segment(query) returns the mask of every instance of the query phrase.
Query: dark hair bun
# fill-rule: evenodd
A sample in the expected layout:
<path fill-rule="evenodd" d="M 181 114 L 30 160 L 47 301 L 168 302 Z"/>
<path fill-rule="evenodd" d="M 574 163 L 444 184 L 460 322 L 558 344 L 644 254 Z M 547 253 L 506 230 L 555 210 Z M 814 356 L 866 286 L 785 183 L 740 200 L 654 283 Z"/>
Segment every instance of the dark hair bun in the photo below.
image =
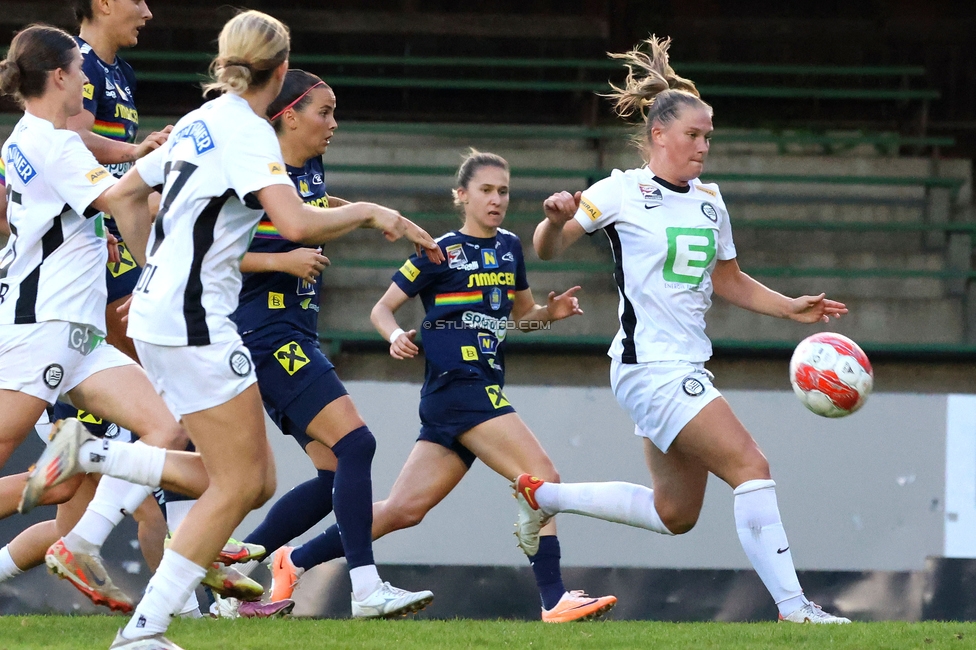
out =
<path fill-rule="evenodd" d="M 20 67 L 15 60 L 2 60 L 0 63 L 0 93 L 7 95 L 12 95 L 18 93 L 20 85 L 21 75 Z"/>

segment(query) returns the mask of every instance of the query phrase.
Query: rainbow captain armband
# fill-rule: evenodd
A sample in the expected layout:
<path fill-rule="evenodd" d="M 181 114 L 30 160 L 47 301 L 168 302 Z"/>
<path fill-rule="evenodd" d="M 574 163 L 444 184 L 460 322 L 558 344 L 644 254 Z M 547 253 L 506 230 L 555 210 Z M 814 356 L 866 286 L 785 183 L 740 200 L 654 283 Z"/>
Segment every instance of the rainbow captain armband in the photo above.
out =
<path fill-rule="evenodd" d="M 0 157 L 0 186 L 5 186 L 5 166 L 4 161 Z"/>

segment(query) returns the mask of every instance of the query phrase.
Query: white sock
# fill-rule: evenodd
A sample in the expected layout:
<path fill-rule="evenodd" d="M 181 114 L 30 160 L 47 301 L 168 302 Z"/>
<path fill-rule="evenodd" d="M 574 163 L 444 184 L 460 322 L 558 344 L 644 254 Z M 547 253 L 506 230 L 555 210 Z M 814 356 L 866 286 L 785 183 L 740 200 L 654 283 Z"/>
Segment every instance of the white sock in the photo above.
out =
<path fill-rule="evenodd" d="M 113 476 L 130 482 L 155 488 L 160 484 L 166 457 L 166 449 L 148 446 L 140 441 L 133 443 L 97 439 L 87 441 L 81 445 L 79 452 L 79 462 L 85 472 Z"/>
<path fill-rule="evenodd" d="M 748 480 L 734 489 L 734 517 L 739 538 L 744 551 L 783 615 L 788 615 L 807 602 L 799 584 L 777 503 L 774 480 Z"/>
<path fill-rule="evenodd" d="M 350 577 L 353 591 L 353 597 L 358 601 L 363 600 L 379 588 L 382 583 L 375 565 L 371 564 L 354 568 L 349 570 Z"/>
<path fill-rule="evenodd" d="M 98 552 L 115 526 L 121 522 L 125 515 L 133 513 L 151 493 L 153 488 L 135 484 L 110 476 L 103 476 L 100 480 L 93 498 L 82 517 L 65 539 L 65 544 L 69 551 L 90 553 Z M 83 540 L 88 545 L 79 545 L 79 540 Z"/>
<path fill-rule="evenodd" d="M 123 637 L 130 639 L 146 637 L 165 632 L 172 619 L 182 608 L 189 597 L 206 573 L 205 569 L 188 560 L 171 549 L 167 549 L 157 570 L 148 585 L 145 594 L 122 633 Z"/>
<path fill-rule="evenodd" d="M 19 575 L 24 572 L 15 564 L 9 551 L 9 546 L 4 546 L 0 551 L 0 582 Z"/>
<path fill-rule="evenodd" d="M 171 502 L 167 501 L 165 504 L 167 526 L 171 534 L 174 533 L 179 526 L 189 513 L 190 510 L 197 501 L 195 500 L 184 500 Z"/>
<path fill-rule="evenodd" d="M 200 610 L 195 588 L 191 592 L 184 605 L 178 614 L 179 617 L 196 618 L 202 618 L 202 614 Z"/>
<path fill-rule="evenodd" d="M 578 514 L 646 529 L 665 535 L 674 535 L 663 523 L 655 507 L 653 490 L 644 486 L 623 482 L 575 483 L 551 483 L 547 482 L 535 490 L 536 499 L 541 509 L 547 514 L 556 514 L 562 512 Z"/>

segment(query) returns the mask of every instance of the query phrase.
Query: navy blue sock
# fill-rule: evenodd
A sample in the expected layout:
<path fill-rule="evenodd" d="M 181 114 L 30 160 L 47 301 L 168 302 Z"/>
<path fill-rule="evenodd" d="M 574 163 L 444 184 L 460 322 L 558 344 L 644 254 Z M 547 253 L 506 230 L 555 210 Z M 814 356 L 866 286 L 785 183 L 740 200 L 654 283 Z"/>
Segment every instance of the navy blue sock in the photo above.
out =
<path fill-rule="evenodd" d="M 536 555 L 529 558 L 541 596 L 543 607 L 549 611 L 556 605 L 565 593 L 565 588 L 561 577 L 560 564 L 560 546 L 556 536 L 542 536 L 540 539 L 539 550 Z"/>
<path fill-rule="evenodd" d="M 371 464 L 376 448 L 375 439 L 367 427 L 363 426 L 347 434 L 333 446 L 332 450 L 338 461 L 333 490 L 333 503 L 338 528 L 341 534 L 341 540 L 350 569 L 373 564 L 372 539 L 372 501 Z"/>
<path fill-rule="evenodd" d="M 291 489 L 272 506 L 264 520 L 244 541 L 264 546 L 269 554 L 306 532 L 327 516 L 333 509 L 332 489 L 335 478 L 335 472 L 328 470 L 318 470 L 318 476 Z"/>
<path fill-rule="evenodd" d="M 321 534 L 301 546 L 297 547 L 292 551 L 291 560 L 295 566 L 305 569 L 309 569 L 319 564 L 344 556 L 343 545 L 338 526 L 334 524 Z"/>

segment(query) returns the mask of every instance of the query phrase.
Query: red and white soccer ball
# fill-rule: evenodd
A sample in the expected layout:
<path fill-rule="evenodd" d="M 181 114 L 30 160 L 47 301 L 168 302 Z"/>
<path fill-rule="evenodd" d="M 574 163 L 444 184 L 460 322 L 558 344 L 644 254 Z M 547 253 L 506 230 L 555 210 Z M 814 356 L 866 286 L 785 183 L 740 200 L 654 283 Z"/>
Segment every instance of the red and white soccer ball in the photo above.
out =
<path fill-rule="evenodd" d="M 834 333 L 824 332 L 810 336 L 799 343 L 792 356 L 790 364 L 790 379 L 794 391 L 804 405 L 811 411 L 821 416 L 833 418 L 846 416 L 859 409 L 866 401 L 873 388 L 873 371 L 867 356 L 855 342 L 844 336 Z"/>

